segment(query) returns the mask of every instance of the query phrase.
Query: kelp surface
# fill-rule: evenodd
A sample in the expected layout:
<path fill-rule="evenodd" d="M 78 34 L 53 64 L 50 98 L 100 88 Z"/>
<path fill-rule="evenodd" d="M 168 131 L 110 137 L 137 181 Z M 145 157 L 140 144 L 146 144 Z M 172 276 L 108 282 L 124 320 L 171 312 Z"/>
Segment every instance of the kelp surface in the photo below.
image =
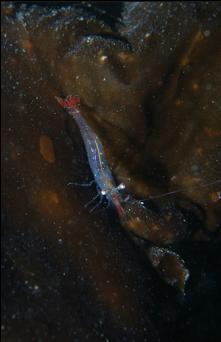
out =
<path fill-rule="evenodd" d="M 220 297 L 220 184 L 202 186 L 221 179 L 221 117 L 220 113 L 221 73 L 220 25 L 221 15 L 220 2 L 182 2 L 64 3 L 6 3 L 2 4 L 2 218 L 3 227 L 2 270 L 3 275 L 2 336 L 5 341 L 144 341 L 197 341 L 220 340 L 220 308 L 218 304 Z M 162 254 L 155 252 L 156 241 L 150 248 L 148 261 L 143 252 L 151 236 L 146 239 L 136 220 L 129 223 L 135 240 L 127 235 L 128 223 L 121 222 L 113 207 L 92 213 L 85 206 L 97 193 L 96 187 L 67 186 L 68 182 L 87 183 L 93 179 L 81 135 L 76 124 L 56 102 L 55 96 L 66 96 L 70 94 L 81 97 L 83 117 L 101 140 L 112 172 L 118 184 L 123 182 L 128 193 L 138 200 L 147 199 L 144 204 L 153 218 L 151 232 L 161 216 L 159 228 L 164 235 L 163 225 L 171 218 L 179 218 L 178 232 L 185 228 L 186 234 L 180 239 L 173 239 L 168 247 L 183 260 L 190 273 L 184 294 L 177 289 L 167 285 L 161 276 L 163 264 L 158 264 Z M 172 270 L 165 266 L 166 278 L 181 274 L 176 262 Z M 161 197 L 165 193 L 180 190 L 184 191 Z M 155 271 L 149 259 L 159 266 Z"/>

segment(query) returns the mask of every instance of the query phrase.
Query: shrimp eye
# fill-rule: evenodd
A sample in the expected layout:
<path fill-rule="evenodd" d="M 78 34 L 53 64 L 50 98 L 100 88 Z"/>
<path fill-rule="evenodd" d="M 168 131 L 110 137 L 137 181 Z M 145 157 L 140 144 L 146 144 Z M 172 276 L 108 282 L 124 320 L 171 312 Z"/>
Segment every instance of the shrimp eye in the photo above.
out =
<path fill-rule="evenodd" d="M 125 189 L 125 185 L 122 183 L 120 184 L 119 184 L 117 188 L 120 190 L 123 189 Z"/>

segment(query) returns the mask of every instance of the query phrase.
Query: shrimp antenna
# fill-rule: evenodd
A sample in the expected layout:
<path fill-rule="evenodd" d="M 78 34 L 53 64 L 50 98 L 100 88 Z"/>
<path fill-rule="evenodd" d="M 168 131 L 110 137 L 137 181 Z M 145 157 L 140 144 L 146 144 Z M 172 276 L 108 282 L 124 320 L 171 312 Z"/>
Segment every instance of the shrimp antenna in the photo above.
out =
<path fill-rule="evenodd" d="M 67 183 L 67 186 L 71 185 L 84 187 L 88 187 L 92 186 L 93 183 L 95 183 L 95 180 L 93 180 L 87 183 L 83 183 L 71 182 Z"/>
<path fill-rule="evenodd" d="M 150 197 L 146 199 L 142 199 L 139 201 L 146 201 L 154 199 L 156 199 L 168 196 L 172 194 L 180 193 L 181 192 L 185 192 L 191 189 L 196 189 L 206 187 L 211 185 L 215 185 L 216 184 L 221 183 L 221 180 L 217 180 L 217 181 L 212 182 L 204 184 L 203 184 L 196 186 L 188 187 L 181 189 L 179 189 L 169 192 L 159 195 L 155 196 L 150 196 Z"/>

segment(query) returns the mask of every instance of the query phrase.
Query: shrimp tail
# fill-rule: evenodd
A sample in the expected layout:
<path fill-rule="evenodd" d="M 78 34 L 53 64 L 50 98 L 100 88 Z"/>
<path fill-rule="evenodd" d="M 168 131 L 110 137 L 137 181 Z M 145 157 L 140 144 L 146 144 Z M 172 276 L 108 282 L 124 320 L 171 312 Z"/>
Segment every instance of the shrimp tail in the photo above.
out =
<path fill-rule="evenodd" d="M 55 97 L 58 103 L 64 108 L 76 108 L 80 103 L 80 97 L 78 96 L 69 95 L 69 96 L 65 97 L 67 98 L 62 99 L 61 97 L 56 97 L 58 96 Z"/>

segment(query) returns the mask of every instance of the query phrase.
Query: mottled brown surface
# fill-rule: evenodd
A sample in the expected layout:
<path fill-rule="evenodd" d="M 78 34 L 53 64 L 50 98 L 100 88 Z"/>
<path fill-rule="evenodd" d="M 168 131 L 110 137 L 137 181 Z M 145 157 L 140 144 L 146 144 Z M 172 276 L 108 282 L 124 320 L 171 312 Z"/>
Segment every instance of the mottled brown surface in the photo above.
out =
<path fill-rule="evenodd" d="M 220 2 L 200 3 L 154 3 L 126 4 L 122 13 L 123 25 L 112 27 L 104 16 L 84 6 L 24 6 L 2 3 L 2 162 L 3 282 L 3 308 L 2 335 L 4 341 L 169 341 L 208 341 L 212 335 L 214 342 L 220 338 L 218 298 L 220 294 L 219 276 L 220 272 L 220 200 L 217 200 L 218 185 L 194 189 L 175 197 L 156 200 L 155 204 L 162 212 L 168 202 L 179 204 L 186 216 L 192 238 L 174 247 L 185 260 L 191 274 L 185 297 L 163 283 L 123 231 L 117 216 L 112 208 L 100 213 L 90 214 L 84 206 L 96 193 L 96 188 L 66 187 L 69 181 L 84 182 L 93 179 L 78 128 L 58 105 L 54 97 L 77 93 L 81 98 L 83 115 L 102 140 L 112 169 L 118 181 L 122 181 L 135 196 L 146 197 L 180 188 L 211 182 L 220 178 L 220 133 L 221 54 L 219 46 L 220 36 Z"/>

